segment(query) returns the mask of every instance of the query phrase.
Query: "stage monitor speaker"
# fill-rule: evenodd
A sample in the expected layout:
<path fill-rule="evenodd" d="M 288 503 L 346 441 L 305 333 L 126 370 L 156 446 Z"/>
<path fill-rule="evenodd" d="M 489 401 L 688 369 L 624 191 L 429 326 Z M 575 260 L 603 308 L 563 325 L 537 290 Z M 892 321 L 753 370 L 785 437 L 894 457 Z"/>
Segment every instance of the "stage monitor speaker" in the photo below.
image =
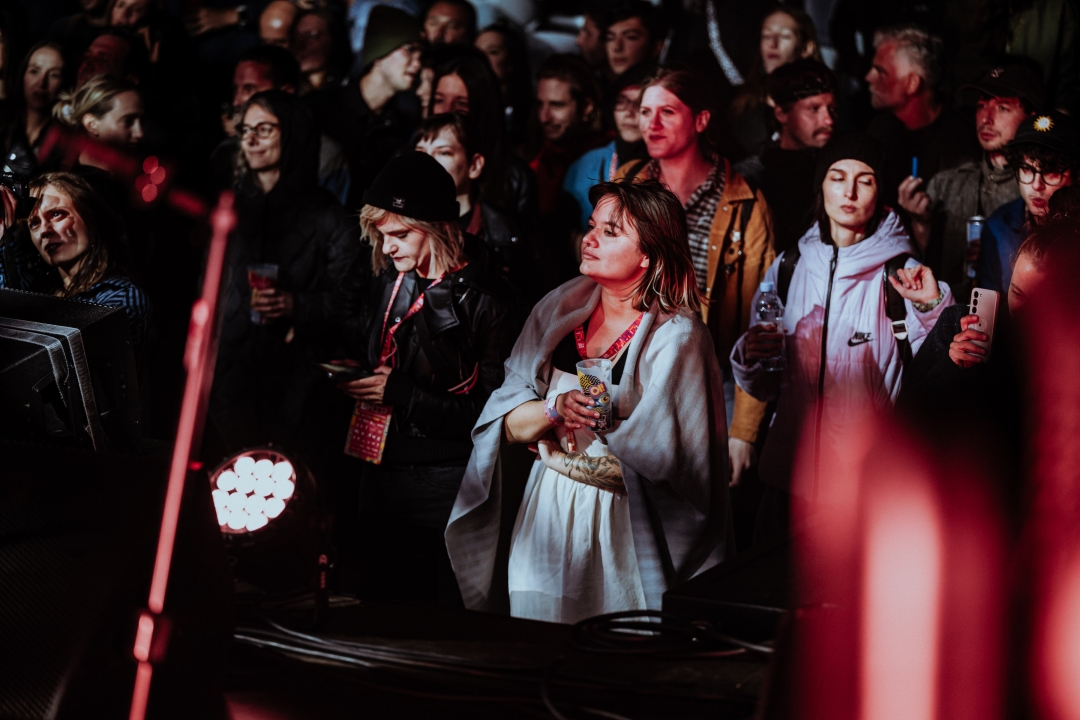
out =
<path fill-rule="evenodd" d="M 127 452 L 137 451 L 141 442 L 138 377 L 125 314 L 122 309 L 16 290 L 0 289 L 0 438 L 45 442 L 55 445 Z"/>
<path fill-rule="evenodd" d="M 0 719 L 128 718 L 136 669 L 133 646 L 139 613 L 146 606 L 160 524 L 168 462 L 166 458 L 122 455 L 4 442 L 0 446 Z M 164 659 L 155 666 L 148 718 L 213 718 L 221 715 L 220 683 L 231 638 L 233 585 L 204 474 L 187 482 L 164 614 L 171 629 L 168 636 L 155 636 L 155 648 L 164 650 Z"/>

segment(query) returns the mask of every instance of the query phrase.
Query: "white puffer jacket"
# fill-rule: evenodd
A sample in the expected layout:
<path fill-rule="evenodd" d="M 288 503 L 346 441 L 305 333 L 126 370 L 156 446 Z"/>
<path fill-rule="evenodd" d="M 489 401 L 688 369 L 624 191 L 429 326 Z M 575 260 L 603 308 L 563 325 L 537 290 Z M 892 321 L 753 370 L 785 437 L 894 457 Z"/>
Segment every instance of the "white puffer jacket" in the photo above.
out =
<path fill-rule="evenodd" d="M 901 355 L 887 315 L 883 279 L 884 264 L 897 255 L 915 252 L 898 217 L 890 211 L 874 234 L 851 247 L 841 248 L 822 242 L 817 223 L 798 241 L 801 255 L 791 278 L 783 321 L 786 338 L 787 368 L 782 372 L 768 373 L 758 364 L 746 365 L 744 359 L 745 334 L 737 343 L 730 358 L 736 381 L 746 391 L 760 400 L 777 400 L 776 412 L 760 459 L 759 476 L 767 485 L 789 489 L 795 452 L 804 433 L 814 441 L 821 466 L 826 468 L 831 455 L 839 450 L 868 405 L 878 407 L 893 403 L 899 391 L 902 371 Z M 920 313 L 906 300 L 908 337 L 914 355 L 936 322 L 941 312 L 955 301 L 946 283 L 939 283 L 945 298 L 932 312 Z M 776 283 L 782 256 L 766 272 L 765 280 Z M 823 335 L 826 339 L 824 374 L 820 373 Z M 905 267 L 916 267 L 918 262 L 910 258 Z M 818 408 L 819 394 L 825 399 Z"/>

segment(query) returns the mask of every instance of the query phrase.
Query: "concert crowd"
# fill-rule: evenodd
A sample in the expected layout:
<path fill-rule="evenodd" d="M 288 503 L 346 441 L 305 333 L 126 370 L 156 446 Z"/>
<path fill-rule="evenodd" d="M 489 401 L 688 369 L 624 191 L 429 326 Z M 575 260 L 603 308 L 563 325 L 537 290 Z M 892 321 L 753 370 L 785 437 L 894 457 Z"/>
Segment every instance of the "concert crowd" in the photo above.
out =
<path fill-rule="evenodd" d="M 206 0 L 3 0 L 0 4 L 0 140 L 4 167 L 0 286 L 122 308 L 128 321 L 147 438 L 171 438 L 183 382 L 183 346 L 210 233 L 204 219 L 162 199 L 174 187 L 210 208 L 231 191 L 237 222 L 227 252 L 204 452 L 210 460 L 271 443 L 310 468 L 332 521 L 336 588 L 374 598 L 434 602 L 563 623 L 620 610 L 658 609 L 663 591 L 715 564 L 790 534 L 800 453 L 828 468 L 867 411 L 892 409 L 928 438 L 991 452 L 1003 506 L 1020 502 L 1026 399 L 1015 349 L 1023 332 L 1025 299 L 1080 236 L 1073 172 L 1080 169 L 1080 8 L 1074 0 L 958 3 L 732 0 L 613 0 L 606 2 L 422 0 Z M 1000 293 L 993 336 L 971 299 L 973 289 Z"/>

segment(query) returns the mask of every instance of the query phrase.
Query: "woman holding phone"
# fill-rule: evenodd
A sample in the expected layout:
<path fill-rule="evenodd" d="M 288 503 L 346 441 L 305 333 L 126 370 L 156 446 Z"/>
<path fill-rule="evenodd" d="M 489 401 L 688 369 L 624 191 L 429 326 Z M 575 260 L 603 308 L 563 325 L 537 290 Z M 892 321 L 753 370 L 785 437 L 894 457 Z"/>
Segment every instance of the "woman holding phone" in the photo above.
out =
<path fill-rule="evenodd" d="M 760 457 L 759 476 L 768 488 L 758 527 L 765 535 L 774 534 L 786 527 L 787 504 L 794 457 L 805 422 L 813 428 L 814 456 L 820 463 L 841 450 L 863 408 L 892 405 L 900 388 L 906 342 L 915 354 L 945 308 L 954 303 L 949 286 L 936 281 L 931 270 L 912 259 L 913 246 L 898 216 L 883 204 L 879 185 L 885 156 L 883 148 L 871 136 L 851 135 L 836 138 L 822 150 L 817 167 L 817 221 L 792 249 L 779 256 L 764 279 L 778 288 L 782 267 L 790 268 L 781 332 L 761 325 L 752 326 L 737 342 L 730 359 L 737 384 L 759 400 L 776 400 L 776 414 Z M 901 327 L 890 320 L 883 283 L 884 270 L 891 260 L 901 265 L 889 284 L 901 297 L 907 313 Z M 781 372 L 769 372 L 759 361 L 784 354 L 787 367 Z"/>
<path fill-rule="evenodd" d="M 491 392 L 503 382 L 503 364 L 514 338 L 508 292 L 495 272 L 488 272 L 483 241 L 463 234 L 458 223 L 459 205 L 453 177 L 432 157 L 422 152 L 407 152 L 389 161 L 365 194 L 359 221 L 363 239 L 372 245 L 371 270 L 375 275 L 364 311 L 357 314 L 349 332 L 353 359 L 374 374 L 339 384 L 342 390 L 357 402 L 346 451 L 365 461 L 360 487 L 361 568 L 367 582 L 364 596 L 461 605 L 442 536 L 473 446 L 469 434 Z"/>
<path fill-rule="evenodd" d="M 445 537 L 466 606 L 474 609 L 509 610 L 513 616 L 567 623 L 608 611 L 658 609 L 664 589 L 723 559 L 733 548 L 730 531 L 727 483 L 728 473 L 722 379 L 709 332 L 697 315 L 701 302 L 687 240 L 685 217 L 677 197 L 654 180 L 640 183 L 603 183 L 589 193 L 595 208 L 582 243 L 581 275 L 549 294 L 534 309 L 506 365 L 508 378 L 489 400 L 473 431 L 474 450 Z M 501 526 L 502 504 L 526 478 L 507 475 L 516 469 L 501 458 L 501 449 L 511 444 L 535 444 L 537 450 L 513 528 Z M 611 362 L 609 419 L 602 423 L 597 400 L 581 391 L 576 365 L 587 358 Z M 508 584 L 495 583 L 500 533 L 510 541 Z"/>

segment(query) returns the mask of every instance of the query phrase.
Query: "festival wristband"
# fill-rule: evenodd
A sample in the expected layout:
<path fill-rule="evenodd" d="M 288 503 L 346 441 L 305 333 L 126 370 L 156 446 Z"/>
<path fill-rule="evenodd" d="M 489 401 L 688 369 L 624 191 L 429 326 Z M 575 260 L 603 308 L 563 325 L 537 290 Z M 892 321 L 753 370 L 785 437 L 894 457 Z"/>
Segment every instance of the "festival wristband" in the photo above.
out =
<path fill-rule="evenodd" d="M 944 299 L 944 292 L 940 290 L 940 285 L 939 287 L 939 296 L 934 300 L 928 303 L 912 302 L 913 307 L 920 313 L 926 313 L 931 311 L 937 307 Z"/>
<path fill-rule="evenodd" d="M 556 406 L 557 404 L 558 394 L 548 399 L 545 405 L 545 416 L 552 425 L 559 426 L 564 424 L 565 418 L 561 415 L 559 413 Z"/>

